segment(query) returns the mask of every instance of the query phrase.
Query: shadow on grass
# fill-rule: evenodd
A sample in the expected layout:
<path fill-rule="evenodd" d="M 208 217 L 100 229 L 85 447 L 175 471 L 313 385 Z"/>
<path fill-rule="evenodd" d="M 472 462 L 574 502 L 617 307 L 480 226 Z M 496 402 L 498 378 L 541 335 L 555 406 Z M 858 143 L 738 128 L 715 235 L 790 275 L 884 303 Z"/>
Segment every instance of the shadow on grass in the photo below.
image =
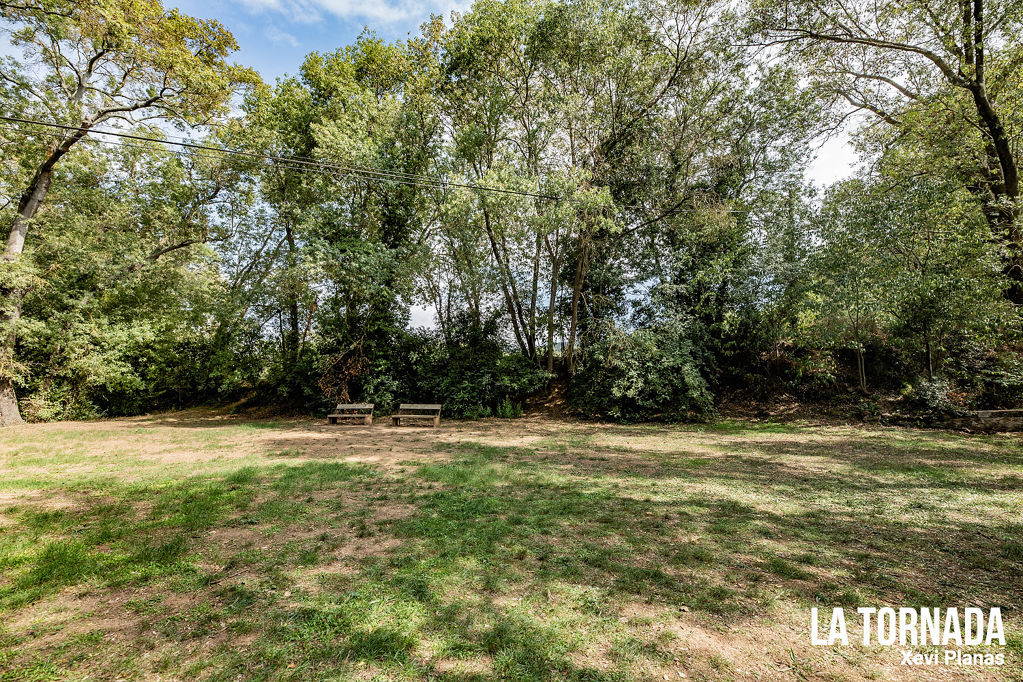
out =
<path fill-rule="evenodd" d="M 464 680 L 625 679 L 633 656 L 659 657 L 656 649 L 613 655 L 599 668 L 577 663 L 572 641 L 582 623 L 602 623 L 616 629 L 622 604 L 650 601 L 661 607 L 697 611 L 727 627 L 766 615 L 779 594 L 815 604 L 1001 605 L 1013 619 L 1023 594 L 1023 528 L 989 499 L 1011 490 L 982 470 L 1013 459 L 1011 453 L 974 455 L 965 445 L 950 444 L 952 466 L 932 452 L 923 465 L 919 453 L 850 437 L 839 451 L 788 440 L 747 443 L 742 452 L 709 457 L 658 456 L 639 463 L 639 454 L 586 444 L 586 457 L 478 444 L 447 446 L 454 459 L 418 465 L 410 475 L 379 474 L 369 467 L 320 460 L 149 486 L 113 487 L 71 511 L 6 510 L 19 532 L 0 538 L 0 570 L 14 577 L 0 583 L 0 609 L 14 609 L 83 580 L 97 580 L 103 588 L 165 579 L 218 595 L 221 612 L 185 618 L 180 612 L 162 616 L 169 637 L 208 637 L 219 616 L 256 634 L 248 649 L 225 646 L 209 664 L 216 677 L 307 678 L 353 672 L 359 662 L 404 675 Z M 217 585 L 228 569 L 212 574 L 201 566 L 204 531 L 234 524 L 279 524 L 300 521 L 311 529 L 297 544 L 231 559 L 252 576 L 244 587 Z M 336 532 L 354 533 L 353 543 L 380 534 L 398 541 L 386 551 L 365 557 L 355 573 L 334 574 L 289 599 L 279 596 L 297 568 L 311 575 L 336 557 L 322 538 Z M 805 469 L 781 457 L 825 457 L 832 470 Z M 934 510 L 923 495 L 938 489 L 952 506 Z M 392 517 L 377 511 L 396 502 L 412 512 Z M 476 665 L 476 672 L 438 665 L 441 661 Z M 834 471 L 835 463 L 863 476 Z M 633 457 L 642 473 L 629 475 Z"/>
<path fill-rule="evenodd" d="M 655 484 L 628 491 L 630 480 L 604 476 L 600 460 L 579 461 L 559 469 L 574 475 L 553 476 L 527 452 L 518 449 L 469 445 L 454 462 L 419 467 L 419 476 L 445 486 L 420 497 L 418 514 L 393 524 L 392 533 L 424 544 L 430 557 L 455 561 L 472 556 L 491 580 L 508 566 L 511 580 L 526 567 L 536 581 L 565 580 L 740 617 L 761 611 L 778 583 L 807 600 L 851 604 L 874 597 L 887 602 L 929 605 L 984 604 L 1018 608 L 1023 594 L 1023 560 L 1019 539 L 1020 524 L 1007 513 L 1000 518 L 972 520 L 978 496 L 1020 490 L 1004 480 L 963 475 L 953 481 L 922 476 L 911 467 L 894 481 L 889 468 L 880 471 L 881 480 L 811 472 L 763 458 L 717 457 L 711 465 L 667 471 Z M 926 505 L 926 491 L 935 490 L 958 507 L 915 512 L 914 507 Z M 770 503 L 744 504 L 731 498 L 744 496 L 775 498 L 795 508 L 783 513 L 770 510 Z M 689 492 L 698 484 L 730 493 L 728 497 Z"/>
<path fill-rule="evenodd" d="M 0 598 L 0 611 L 18 608 L 88 578 L 111 587 L 130 583 L 141 584 L 162 576 L 196 572 L 196 557 L 188 554 L 201 548 L 200 535 L 227 522 L 232 517 L 249 513 L 274 522 L 289 511 L 294 497 L 315 490 L 329 489 L 375 474 L 369 467 L 336 462 L 310 462 L 294 466 L 278 466 L 262 470 L 246 467 L 224 476 L 194 476 L 177 482 L 150 484 L 117 484 L 107 479 L 99 490 L 82 483 L 68 489 L 76 506 L 52 510 L 15 505 L 1 511 L 18 523 L 0 535 Z"/>
<path fill-rule="evenodd" d="M 268 430 L 281 430 L 293 427 L 307 425 L 309 418 L 298 416 L 293 417 L 285 416 L 269 419 L 239 414 L 214 414 L 204 410 L 176 412 L 164 412 L 148 417 L 137 418 L 140 427 L 158 427 L 207 428 L 216 429 L 235 428 L 241 430 L 263 431 Z"/>
<path fill-rule="evenodd" d="M 726 625 L 766 614 L 779 587 L 807 604 L 857 605 L 867 602 L 939 606 L 977 604 L 1018 609 L 1023 587 L 1020 549 L 1010 540 L 1019 529 L 1010 523 L 939 522 L 931 519 L 883 517 L 868 510 L 838 513 L 816 506 L 812 477 L 795 476 L 789 467 L 764 475 L 764 465 L 737 456 L 688 473 L 691 484 L 706 481 L 733 487 L 736 493 L 772 486 L 781 496 L 798 487 L 802 509 L 782 514 L 705 493 L 690 494 L 685 485 L 658 500 L 593 482 L 601 480 L 600 460 L 589 460 L 589 476 L 556 476 L 522 449 L 469 445 L 457 449 L 455 461 L 418 467 L 421 480 L 391 492 L 416 499 L 416 514 L 384 524 L 385 531 L 405 541 L 394 556 L 368 563 L 358 584 L 372 585 L 379 599 L 410 607 L 422 604 L 412 638 L 440 637 L 449 644 L 443 651 L 457 659 L 485 656 L 490 670 L 465 679 L 611 679 L 625 675 L 625 668 L 593 669 L 573 665 L 564 632 L 533 615 L 496 605 L 512 586 L 519 594 L 540 595 L 559 585 L 576 586 L 595 599 L 571 605 L 574 612 L 604 609 L 617 616 L 615 604 L 644 600 L 709 613 Z M 826 493 L 854 501 L 863 495 L 859 484 Z M 918 487 L 892 485 L 892 489 L 912 500 Z M 417 665 L 406 647 L 398 658 L 409 666 Z M 965 494 L 977 492 L 969 479 L 958 484 Z"/>

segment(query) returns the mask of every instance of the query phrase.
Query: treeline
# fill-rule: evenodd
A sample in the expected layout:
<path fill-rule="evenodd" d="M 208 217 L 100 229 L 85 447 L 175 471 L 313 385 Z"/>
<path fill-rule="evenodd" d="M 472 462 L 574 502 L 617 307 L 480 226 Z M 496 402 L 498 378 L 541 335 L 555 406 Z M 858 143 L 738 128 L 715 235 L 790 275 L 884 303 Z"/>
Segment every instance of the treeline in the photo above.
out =
<path fill-rule="evenodd" d="M 1023 10 L 1014 3 L 908 2 L 694 3 L 671 0 L 479 0 L 464 15 L 430 20 L 414 38 L 389 45 L 369 33 L 332 53 L 309 55 L 296 75 L 268 84 L 229 60 L 235 41 L 223 26 L 165 10 L 157 0 L 0 2 L 4 29 L 14 48 L 0 69 L 3 223 L 11 228 L 0 275 L 0 423 L 123 414 L 235 400 L 313 411 L 339 400 L 366 400 L 385 408 L 406 399 L 442 401 L 452 416 L 516 416 L 530 399 L 557 398 L 580 414 L 625 419 L 694 419 L 713 412 L 724 395 L 760 401 L 782 393 L 874 413 L 892 399 L 905 410 L 938 411 L 1023 405 L 1019 178 Z M 856 176 L 819 191 L 805 172 L 823 138 L 849 128 L 863 163 Z M 409 328 L 414 305 L 436 311 L 433 328 Z"/>

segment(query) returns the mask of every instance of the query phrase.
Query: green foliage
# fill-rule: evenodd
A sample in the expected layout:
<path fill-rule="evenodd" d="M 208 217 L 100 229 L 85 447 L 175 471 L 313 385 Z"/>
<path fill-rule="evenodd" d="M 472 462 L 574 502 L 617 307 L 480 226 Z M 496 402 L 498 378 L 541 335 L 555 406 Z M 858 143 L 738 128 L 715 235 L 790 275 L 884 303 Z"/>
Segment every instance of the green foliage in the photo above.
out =
<path fill-rule="evenodd" d="M 992 348 L 980 343 L 968 342 L 959 345 L 954 349 L 946 363 L 950 377 L 969 394 L 972 405 L 990 408 L 1009 408 L 1023 404 L 1023 354 L 1017 345 L 1004 348 Z"/>
<path fill-rule="evenodd" d="M 518 416 L 528 398 L 560 377 L 579 413 L 631 420 L 701 418 L 725 392 L 762 400 L 783 392 L 803 400 L 883 403 L 902 385 L 947 380 L 968 407 L 1017 406 L 1023 398 L 1020 312 L 1014 305 L 1005 233 L 1018 218 L 1016 206 L 983 171 L 994 169 L 982 128 L 970 123 L 972 99 L 946 83 L 917 82 L 922 91 L 905 102 L 873 90 L 861 94 L 889 116 L 865 122 L 854 136 L 869 169 L 827 188 L 820 197 L 804 176 L 816 140 L 839 119 L 829 94 L 841 85 L 811 70 L 846 54 L 834 44 L 767 64 L 741 45 L 770 28 L 778 3 L 720 11 L 712 2 L 668 6 L 607 1 L 480 0 L 448 26 L 436 18 L 406 41 L 389 43 L 366 31 L 351 45 L 308 56 L 296 75 L 267 86 L 226 60 L 235 42 L 223 26 L 164 10 L 157 1 L 32 2 L 2 7 L 20 57 L 3 59 L 0 100 L 12 114 L 98 124 L 118 106 L 184 124 L 209 122 L 204 142 L 249 152 L 255 157 L 172 153 L 155 144 L 106 149 L 83 141 L 63 150 L 45 206 L 32 219 L 24 257 L 0 268 L 0 335 L 17 343 L 0 351 L 0 379 L 15 379 L 27 417 L 43 420 L 126 414 L 212 402 L 269 405 L 283 410 L 320 411 L 341 400 L 370 400 L 385 410 L 410 399 L 442 402 L 451 417 Z M 20 194 L 32 181 L 49 137 L 0 129 L 6 162 L 0 172 L 4 221 L 13 221 Z M 988 86 L 1009 130 L 1017 130 L 1021 82 L 1009 66 L 1019 47 L 1006 44 L 989 60 Z M 86 89 L 77 105 L 60 84 L 75 81 L 56 51 L 83 56 L 105 39 L 112 42 L 100 58 L 106 71 L 129 74 Z M 349 174 L 258 160 L 258 155 L 310 159 L 361 170 Z M 409 330 L 413 305 L 435 312 L 437 329 Z M 913 409 L 940 409 L 930 389 L 914 389 Z M 149 103 L 150 87 L 172 82 L 164 100 Z M 227 98 L 242 89 L 241 110 L 228 118 Z M 409 181 L 423 176 L 448 178 L 450 184 Z"/>
<path fill-rule="evenodd" d="M 675 323 L 637 329 L 630 333 L 615 327 L 589 331 L 595 337 L 587 344 L 573 388 L 573 401 L 588 412 L 625 420 L 656 419 L 676 420 L 702 417 L 713 410 L 713 399 L 705 375 L 707 368 L 701 357 L 700 349 L 689 336 L 690 326 Z"/>
<path fill-rule="evenodd" d="M 26 54 L 36 68 L 19 68 L 14 59 L 8 58 L 10 81 L 20 86 L 21 96 L 32 101 L 32 109 L 68 122 L 97 123 L 113 115 L 122 117 L 137 113 L 203 124 L 212 117 L 226 112 L 232 91 L 239 85 L 251 85 L 259 80 L 252 70 L 225 61 L 238 46 L 233 36 L 219 22 L 198 19 L 164 8 L 160 0 L 100 0 L 84 3 L 67 0 L 29 0 L 23 3 L 5 3 L 0 10 L 0 17 L 11 30 L 11 44 Z M 81 91 L 68 87 L 69 83 L 81 86 Z"/>
<path fill-rule="evenodd" d="M 966 412 L 962 401 L 965 394 L 960 391 L 955 391 L 954 387 L 945 379 L 939 379 L 929 380 L 925 378 L 906 386 L 900 396 L 900 407 L 911 413 L 924 415 L 928 417 L 960 416 Z"/>
<path fill-rule="evenodd" d="M 971 198 L 953 185 L 927 178 L 906 179 L 894 193 L 884 179 L 848 181 L 832 187 L 822 208 L 818 233 L 825 246 L 811 262 L 810 274 L 814 282 L 800 321 L 809 339 L 815 337 L 829 345 L 861 352 L 883 340 L 889 347 L 886 352 L 905 352 L 913 361 L 917 373 L 932 377 L 947 370 L 954 349 L 968 343 L 986 345 L 995 339 L 988 336 L 993 330 L 1010 331 L 1017 322 L 1002 294 L 1005 283 L 1000 274 L 989 231 Z"/>
<path fill-rule="evenodd" d="M 420 336 L 417 352 L 410 359 L 410 374 L 407 388 L 414 395 L 444 404 L 444 411 L 452 417 L 474 419 L 493 416 L 511 418 L 521 415 L 523 400 L 545 385 L 549 377 L 547 373 L 538 369 L 520 354 L 510 351 L 499 336 L 496 320 L 490 319 L 481 327 L 470 316 L 462 316 L 452 321 L 445 338 L 429 333 Z"/>
<path fill-rule="evenodd" d="M 220 169 L 195 167 L 171 154 L 90 150 L 63 165 L 63 184 L 51 190 L 49 210 L 37 221 L 36 237 L 25 260 L 47 275 L 36 279 L 24 298 L 20 358 L 27 370 L 23 383 L 29 390 L 24 413 L 34 419 L 82 418 L 104 414 L 131 414 L 204 400 L 228 399 L 252 380 L 255 358 L 246 355 L 246 328 L 239 328 L 232 344 L 217 334 L 224 290 L 212 251 L 199 247 L 161 251 L 168 244 L 217 237 L 216 217 L 202 201 L 215 183 L 224 181 Z"/>
<path fill-rule="evenodd" d="M 507 397 L 499 404 L 494 416 L 505 419 L 514 419 L 520 417 L 522 414 L 522 406 L 518 403 L 514 403 Z"/>
<path fill-rule="evenodd" d="M 837 363 L 835 357 L 832 353 L 824 351 L 790 356 L 792 365 L 787 376 L 790 386 L 803 394 L 818 398 L 832 391 L 836 385 Z"/>

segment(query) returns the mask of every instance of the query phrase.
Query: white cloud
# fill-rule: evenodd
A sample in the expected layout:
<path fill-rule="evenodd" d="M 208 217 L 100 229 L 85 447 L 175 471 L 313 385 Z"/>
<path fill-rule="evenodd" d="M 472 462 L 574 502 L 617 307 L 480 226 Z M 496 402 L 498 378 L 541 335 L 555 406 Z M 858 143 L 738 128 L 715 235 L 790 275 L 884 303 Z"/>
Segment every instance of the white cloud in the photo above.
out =
<path fill-rule="evenodd" d="M 282 30 L 275 25 L 271 24 L 264 29 L 264 36 L 272 43 L 276 45 L 286 45 L 297 48 L 302 44 L 291 34 Z"/>
<path fill-rule="evenodd" d="M 424 19 L 432 13 L 448 14 L 451 10 L 463 10 L 468 2 L 456 0 L 240 0 L 253 11 L 270 12 L 282 15 L 286 20 L 296 23 L 316 23 L 329 16 L 345 19 L 355 19 L 384 24 L 391 24 L 413 20 Z"/>

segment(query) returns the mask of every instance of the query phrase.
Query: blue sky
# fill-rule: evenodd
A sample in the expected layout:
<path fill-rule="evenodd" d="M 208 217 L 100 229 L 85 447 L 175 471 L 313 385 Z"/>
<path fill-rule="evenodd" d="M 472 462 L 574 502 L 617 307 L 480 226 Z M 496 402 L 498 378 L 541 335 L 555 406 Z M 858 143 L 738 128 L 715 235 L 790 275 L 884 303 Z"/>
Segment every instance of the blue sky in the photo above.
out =
<path fill-rule="evenodd" d="M 165 0 L 165 6 L 176 6 L 184 13 L 200 18 L 215 18 L 222 22 L 235 36 L 240 46 L 234 60 L 257 69 L 265 80 L 271 82 L 286 73 L 294 74 L 307 54 L 314 51 L 329 51 L 350 43 L 367 27 L 386 40 L 401 40 L 417 32 L 420 25 L 433 14 L 440 14 L 449 19 L 451 11 L 463 11 L 469 4 L 468 0 L 181 0 Z"/>

